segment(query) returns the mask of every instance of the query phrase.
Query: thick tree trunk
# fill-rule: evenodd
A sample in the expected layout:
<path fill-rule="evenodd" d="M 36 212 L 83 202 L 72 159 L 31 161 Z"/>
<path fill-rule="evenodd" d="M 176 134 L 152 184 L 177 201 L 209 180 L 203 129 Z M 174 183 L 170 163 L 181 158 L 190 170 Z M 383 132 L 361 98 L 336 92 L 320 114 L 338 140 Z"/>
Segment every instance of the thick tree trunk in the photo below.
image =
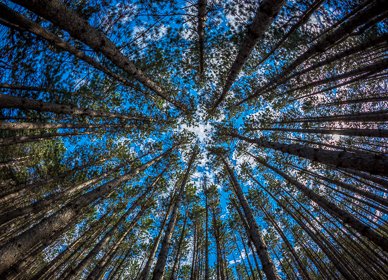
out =
<path fill-rule="evenodd" d="M 264 139 L 252 139 L 233 132 L 226 135 L 243 140 L 249 143 L 252 143 L 264 148 L 268 148 L 311 160 L 325 164 L 335 166 L 341 168 L 349 168 L 357 170 L 370 172 L 372 174 L 383 175 L 388 174 L 388 157 L 384 155 L 373 155 L 365 153 L 354 153 L 343 151 L 336 151 L 310 147 L 305 145 L 293 144 L 286 144 L 275 142 L 271 142 Z"/>
<path fill-rule="evenodd" d="M 291 128 L 254 128 L 254 130 L 269 131 L 281 131 L 288 132 L 309 133 L 322 134 L 337 135 L 356 136 L 373 137 L 388 138 L 388 130 L 386 129 L 341 129 L 319 128 L 305 129 Z"/>
<path fill-rule="evenodd" d="M 55 24 L 57 26 L 67 31 L 71 36 L 87 45 L 97 53 L 101 53 L 106 57 L 114 64 L 139 81 L 147 87 L 155 92 L 160 97 L 168 101 L 180 109 L 187 111 L 184 107 L 167 94 L 157 83 L 153 81 L 134 65 L 134 63 L 124 56 L 113 42 L 100 31 L 90 25 L 87 21 L 82 18 L 75 12 L 70 10 L 59 0 L 14 0 L 12 1 L 30 10 Z"/>
<path fill-rule="evenodd" d="M 275 267 L 268 252 L 266 243 L 262 235 L 259 227 L 253 215 L 252 211 L 244 194 L 231 168 L 228 163 L 223 157 L 219 156 L 224 165 L 229 177 L 230 182 L 241 205 L 247 221 L 250 226 L 249 228 L 246 228 L 247 233 L 254 244 L 256 248 L 263 267 L 263 269 L 268 279 L 280 279 L 278 275 Z"/>
<path fill-rule="evenodd" d="M 12 27 L 16 27 L 21 30 L 25 30 L 30 32 L 46 40 L 50 43 L 57 47 L 70 53 L 79 59 L 84 61 L 89 64 L 93 67 L 101 71 L 107 75 L 124 84 L 141 92 L 143 92 L 140 88 L 135 85 L 119 75 L 111 71 L 107 68 L 93 59 L 93 58 L 86 55 L 85 53 L 66 42 L 54 34 L 43 28 L 38 24 L 30 20 L 22 15 L 17 13 L 5 5 L 0 3 L 0 18 L 6 21 Z"/>
<path fill-rule="evenodd" d="M 0 108 L 15 108 L 27 110 L 35 110 L 41 112 L 52 112 L 58 114 L 66 114 L 74 116 L 104 117 L 109 118 L 117 118 L 125 120 L 146 121 L 152 121 L 152 119 L 147 118 L 143 117 L 131 116 L 94 110 L 78 108 L 74 106 L 70 105 L 59 104 L 43 102 L 44 101 L 38 101 L 26 98 L 0 94 Z"/>
<path fill-rule="evenodd" d="M 258 41 L 263 38 L 265 32 L 266 32 L 284 4 L 284 0 L 263 0 L 260 4 L 257 10 L 254 18 L 252 22 L 248 27 L 244 38 L 240 46 L 239 51 L 230 69 L 220 96 L 218 98 L 212 108 L 212 112 L 216 109 L 225 98 L 225 97 L 241 70 Z"/>

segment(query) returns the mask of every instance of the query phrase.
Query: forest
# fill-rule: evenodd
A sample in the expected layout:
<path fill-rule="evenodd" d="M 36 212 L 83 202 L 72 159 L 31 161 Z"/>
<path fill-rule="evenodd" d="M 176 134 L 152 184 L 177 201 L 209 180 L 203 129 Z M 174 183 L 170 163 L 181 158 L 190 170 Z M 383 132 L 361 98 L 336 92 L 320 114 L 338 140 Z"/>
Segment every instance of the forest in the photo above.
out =
<path fill-rule="evenodd" d="M 283 279 L 300 280 L 386 280 L 388 276 L 388 0 L 0 0 L 0 280 L 72 279 L 101 280 L 278 280 Z"/>

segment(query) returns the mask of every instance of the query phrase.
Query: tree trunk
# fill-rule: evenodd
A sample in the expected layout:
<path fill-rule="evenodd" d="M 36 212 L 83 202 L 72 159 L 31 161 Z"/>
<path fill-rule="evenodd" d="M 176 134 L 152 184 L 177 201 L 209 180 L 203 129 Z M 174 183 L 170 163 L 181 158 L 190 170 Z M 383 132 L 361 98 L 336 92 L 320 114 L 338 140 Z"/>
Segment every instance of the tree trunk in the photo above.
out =
<path fill-rule="evenodd" d="M 176 222 L 178 215 L 178 208 L 182 199 L 182 198 L 187 181 L 189 177 L 192 166 L 198 153 L 197 147 L 195 147 L 192 153 L 188 164 L 187 169 L 181 182 L 179 190 L 173 208 L 162 243 L 157 262 L 154 269 L 152 280 L 158 280 L 162 279 L 164 273 L 167 260 L 168 253 L 171 241 L 172 234 L 173 234 Z"/>
<path fill-rule="evenodd" d="M 220 96 L 218 98 L 212 108 L 213 112 L 218 106 L 224 100 L 227 93 L 240 72 L 243 66 L 247 60 L 250 54 L 259 40 L 263 38 L 264 34 L 268 29 L 284 4 L 284 0 L 263 0 L 260 4 L 257 10 L 254 18 L 251 24 L 247 28 L 245 36 L 240 46 L 239 51 L 230 69 Z"/>
<path fill-rule="evenodd" d="M 151 249 L 151 251 L 147 259 L 147 261 L 144 267 L 139 276 L 139 280 L 147 280 L 151 269 L 152 264 L 158 248 L 163 232 L 165 225 L 174 205 L 174 201 L 176 198 L 176 193 L 172 191 L 171 196 L 171 197 L 168 208 L 167 208 L 165 216 L 162 223 L 161 224 L 158 235 L 155 239 Z"/>
<path fill-rule="evenodd" d="M 15 108 L 27 110 L 33 110 L 47 112 L 51 112 L 59 114 L 66 114 L 74 116 L 104 117 L 109 118 L 117 118 L 125 120 L 148 121 L 152 121 L 151 119 L 143 117 L 131 116 L 113 113 L 104 112 L 95 110 L 78 108 L 74 106 L 70 105 L 59 104 L 43 102 L 44 101 L 38 101 L 26 98 L 0 94 L 0 108 Z"/>
<path fill-rule="evenodd" d="M 379 234 L 374 230 L 368 226 L 358 220 L 352 215 L 347 212 L 343 210 L 333 203 L 327 200 L 323 197 L 317 194 L 293 178 L 289 176 L 282 171 L 275 167 L 270 165 L 257 157 L 250 154 L 257 161 L 261 164 L 272 170 L 281 176 L 295 186 L 299 190 L 307 197 L 319 205 L 323 209 L 329 213 L 333 216 L 341 220 L 343 223 L 348 225 L 356 231 L 361 235 L 369 239 L 371 242 L 380 247 L 385 251 L 388 251 L 388 240 Z"/>
<path fill-rule="evenodd" d="M 243 140 L 249 143 L 252 143 L 264 148 L 268 148 L 311 160 L 325 164 L 335 166 L 341 168 L 349 168 L 357 170 L 370 172 L 372 174 L 383 175 L 388 173 L 388 157 L 384 155 L 373 155 L 365 153 L 354 153 L 343 151 L 326 150 L 318 148 L 312 148 L 305 145 L 293 144 L 284 144 L 276 142 L 271 142 L 264 139 L 252 139 L 232 132 L 226 135 Z"/>
<path fill-rule="evenodd" d="M 16 27 L 22 30 L 28 31 L 42 38 L 60 49 L 61 49 L 70 53 L 79 59 L 84 61 L 109 76 L 129 87 L 133 88 L 138 91 L 143 92 L 140 88 L 135 85 L 119 75 L 111 71 L 107 68 L 90 57 L 80 50 L 74 47 L 54 34 L 43 28 L 38 24 L 30 20 L 22 15 L 17 13 L 5 5 L 0 3 L 0 18 L 4 20 L 9 23 L 11 27 Z"/>
<path fill-rule="evenodd" d="M 268 279 L 280 279 L 278 275 L 275 267 L 268 252 L 266 243 L 261 233 L 258 225 L 253 215 L 252 211 L 244 194 L 231 168 L 228 163 L 223 157 L 219 156 L 229 176 L 230 182 L 241 205 L 247 221 L 250 226 L 249 228 L 246 228 L 247 233 L 254 244 L 257 250 L 258 255 L 262 263 L 263 269 Z"/>
<path fill-rule="evenodd" d="M 98 199 L 102 199 L 111 193 L 115 191 L 116 187 L 120 184 L 131 179 L 139 173 L 163 158 L 170 150 L 168 151 L 133 170 L 119 178 L 106 183 L 92 191 L 85 194 L 65 206 L 60 210 L 43 220 L 28 230 L 13 238 L 0 248 L 0 254 L 2 257 L 2 261 L 0 264 L 0 273 L 2 273 L 20 260 L 26 252 L 39 242 L 48 238 L 56 232 L 60 231 L 70 224 L 76 223 L 79 218 L 81 210 L 89 205 Z"/>
<path fill-rule="evenodd" d="M 93 280 L 102 279 L 104 275 L 104 271 L 107 266 L 111 261 L 115 254 L 119 248 L 119 247 L 126 237 L 130 234 L 137 223 L 143 216 L 146 211 L 152 205 L 150 204 L 145 204 L 147 205 L 142 205 L 141 209 L 136 215 L 133 219 L 130 224 L 126 226 L 125 232 L 121 235 L 122 236 L 113 242 L 115 242 L 113 246 L 103 257 L 96 265 L 90 273 L 87 278 L 87 280 Z M 108 242 L 104 242 L 103 247 L 107 246 L 109 241 Z M 94 255 L 98 254 L 98 252 Z"/>
<path fill-rule="evenodd" d="M 373 137 L 388 138 L 388 130 L 386 129 L 351 129 L 353 128 L 345 129 L 341 129 L 319 128 L 308 129 L 286 128 L 256 128 L 253 130 L 270 131 L 282 131 L 287 132 L 310 133 L 320 134 L 339 135 L 354 136 Z"/>
<path fill-rule="evenodd" d="M 304 62 L 313 56 L 325 52 L 329 48 L 350 35 L 354 30 L 365 23 L 365 19 L 373 18 L 383 13 L 387 4 L 382 0 L 375 0 L 368 7 L 355 14 L 337 28 L 322 37 L 307 50 L 290 64 L 277 74 L 267 83 L 263 86 L 255 90 L 255 92 L 242 100 L 235 105 L 238 106 L 247 101 L 257 97 L 265 91 L 284 83 L 288 80 L 288 77 L 291 72 Z"/>
<path fill-rule="evenodd" d="M 178 245 L 175 259 L 174 260 L 173 266 L 171 271 L 170 280 L 174 280 L 176 279 L 176 275 L 178 271 L 178 266 L 181 255 L 181 253 L 182 243 L 183 243 L 186 232 L 185 233 L 187 221 L 187 213 L 185 216 L 183 225 L 180 237 L 178 243 Z"/>
<path fill-rule="evenodd" d="M 134 63 L 124 56 L 113 42 L 100 31 L 90 25 L 86 20 L 82 18 L 75 12 L 70 10 L 59 0 L 14 0 L 12 1 L 30 10 L 53 23 L 57 26 L 67 31 L 71 36 L 87 45 L 97 53 L 101 53 L 114 64 L 139 81 L 144 85 L 155 92 L 160 97 L 168 101 L 178 108 L 186 112 L 186 109 L 180 104 L 172 99 L 157 83 L 153 81 L 134 65 Z"/>
<path fill-rule="evenodd" d="M 310 5 L 310 6 L 304 13 L 297 22 L 297 23 L 293 25 L 290 29 L 271 49 L 267 54 L 265 54 L 255 66 L 256 68 L 260 65 L 270 57 L 292 34 L 308 21 L 310 17 L 322 4 L 325 0 L 315 0 L 313 4 Z"/>
<path fill-rule="evenodd" d="M 110 124 L 106 123 L 102 124 L 95 124 L 81 123 L 77 124 L 71 123 L 44 123 L 22 122 L 6 122 L 0 121 L 0 130 L 35 130 L 58 129 L 79 129 L 108 128 L 117 128 L 124 129 L 135 128 L 134 125 Z"/>
<path fill-rule="evenodd" d="M 199 64 L 199 72 L 201 77 L 203 76 L 204 70 L 204 30 L 205 26 L 206 12 L 207 0 L 198 0 L 198 21 L 197 25 L 198 41 Z"/>

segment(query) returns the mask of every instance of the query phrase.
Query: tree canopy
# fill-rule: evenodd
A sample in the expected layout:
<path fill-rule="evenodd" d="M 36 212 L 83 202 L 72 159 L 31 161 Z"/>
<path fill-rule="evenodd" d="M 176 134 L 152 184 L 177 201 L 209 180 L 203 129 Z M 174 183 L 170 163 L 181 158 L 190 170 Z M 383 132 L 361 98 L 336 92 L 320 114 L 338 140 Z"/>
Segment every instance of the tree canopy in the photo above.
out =
<path fill-rule="evenodd" d="M 132 279 L 136 280 L 183 279 L 197 280 L 350 279 L 388 279 L 388 80 L 388 2 L 383 0 L 72 0 L 0 0 L 0 279 Z"/>

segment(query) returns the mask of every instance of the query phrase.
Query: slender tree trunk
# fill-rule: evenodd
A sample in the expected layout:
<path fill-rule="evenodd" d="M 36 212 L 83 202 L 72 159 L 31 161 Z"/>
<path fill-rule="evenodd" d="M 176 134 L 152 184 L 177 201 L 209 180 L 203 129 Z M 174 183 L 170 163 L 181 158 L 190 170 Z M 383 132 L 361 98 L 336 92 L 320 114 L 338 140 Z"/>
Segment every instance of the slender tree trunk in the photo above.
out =
<path fill-rule="evenodd" d="M 10 137 L 6 138 L 0 139 L 0 147 L 4 147 L 13 145 L 17 144 L 28 143 L 33 143 L 48 140 L 52 140 L 59 137 L 67 137 L 74 136 L 89 135 L 98 134 L 98 131 L 83 131 L 85 132 L 75 131 L 77 132 L 59 133 L 55 133 L 39 135 L 19 136 Z"/>
<path fill-rule="evenodd" d="M 193 222 L 194 226 L 194 230 L 193 243 L 193 250 L 191 266 L 190 279 L 191 280 L 195 280 L 195 268 L 196 264 L 197 246 L 197 226 L 196 221 Z"/>
<path fill-rule="evenodd" d="M 317 194 L 302 184 L 279 169 L 252 155 L 256 161 L 277 173 L 296 187 L 307 197 L 319 205 L 323 209 L 329 213 L 333 216 L 341 220 L 343 223 L 348 225 L 356 231 L 361 235 L 369 239 L 371 242 L 380 247 L 385 251 L 388 251 L 388 240 L 379 234 L 374 230 L 368 226 L 356 219 L 354 216 L 343 210 L 333 203 L 327 200 L 323 197 Z"/>
<path fill-rule="evenodd" d="M 284 0 L 263 0 L 260 4 L 257 10 L 254 18 L 251 24 L 247 28 L 245 36 L 240 46 L 239 51 L 230 69 L 220 96 L 218 98 L 212 108 L 212 112 L 216 109 L 225 98 L 226 95 L 229 90 L 237 77 L 252 51 L 258 42 L 263 38 L 264 34 L 268 29 L 284 4 Z"/>
<path fill-rule="evenodd" d="M 253 215 L 252 211 L 244 194 L 231 168 L 228 163 L 224 158 L 220 156 L 221 159 L 228 174 L 231 184 L 240 203 L 248 223 L 251 227 L 246 229 L 247 232 L 255 246 L 258 254 L 263 266 L 263 269 L 268 279 L 280 279 L 277 274 L 276 269 L 272 261 L 268 251 L 266 243 L 261 233 L 258 225 Z"/>
<path fill-rule="evenodd" d="M 192 153 L 188 164 L 187 169 L 182 179 L 175 203 L 174 204 L 173 208 L 162 243 L 160 253 L 159 251 L 158 259 L 153 272 L 152 280 L 158 280 L 162 279 L 164 273 L 167 260 L 168 253 L 171 241 L 172 234 L 173 234 L 178 214 L 179 207 L 187 181 L 189 177 L 192 166 L 198 153 L 197 147 L 195 147 Z"/>
<path fill-rule="evenodd" d="M 150 272 L 153 261 L 158 249 L 162 236 L 165 225 L 174 205 L 174 203 L 177 194 L 175 189 L 171 194 L 171 197 L 168 208 L 167 207 L 166 213 L 160 227 L 159 232 L 156 238 L 155 239 L 151 249 L 151 251 L 147 259 L 146 263 L 144 267 L 139 275 L 139 279 L 142 280 L 147 280 Z"/>
<path fill-rule="evenodd" d="M 93 59 L 93 58 L 86 55 L 85 53 L 71 45 L 54 34 L 43 28 L 40 25 L 17 13 L 5 5 L 0 3 L 0 18 L 6 21 L 12 27 L 16 27 L 22 30 L 28 31 L 42 38 L 60 49 L 61 49 L 70 53 L 79 59 L 84 61 L 93 67 L 101 71 L 107 75 L 124 84 L 141 92 L 143 92 L 140 88 L 135 85 L 119 75 L 111 71 L 107 68 Z"/>
<path fill-rule="evenodd" d="M 113 246 L 103 257 L 96 265 L 90 273 L 87 278 L 89 280 L 93 280 L 102 279 L 104 275 L 104 271 L 105 269 L 110 263 L 115 254 L 126 237 L 130 234 L 137 223 L 144 215 L 144 214 L 148 208 L 152 205 L 150 204 L 145 204 L 147 205 L 142 205 L 141 209 L 136 215 L 131 222 L 126 228 L 125 231 L 118 240 L 115 240 L 115 242 Z M 108 242 L 104 242 L 106 246 L 107 244 L 108 246 Z"/>
<path fill-rule="evenodd" d="M 151 185 L 148 186 L 145 190 L 132 204 L 120 218 L 117 222 L 104 236 L 88 254 L 66 278 L 67 279 L 79 275 L 83 270 L 85 268 L 91 264 L 97 254 L 105 247 L 107 247 L 120 225 L 122 225 L 130 215 L 134 212 L 136 208 L 140 207 L 143 203 L 147 205 L 144 201 L 147 195 L 152 195 L 154 193 L 156 185 L 161 178 L 165 170 L 160 174 L 158 175 Z M 125 236 L 130 232 L 135 224 L 136 224 L 137 220 L 141 218 L 140 213 L 143 214 L 147 207 L 144 207 L 132 221 L 136 221 L 129 226 L 128 225 L 129 232 L 126 234 L 124 233 Z M 101 262 L 96 265 L 95 271 L 94 269 L 89 276 L 92 277 L 89 279 L 96 279 L 100 270 L 104 264 L 100 267 Z M 103 262 L 103 259 L 100 261 Z M 120 242 L 116 242 L 116 244 Z"/>
<path fill-rule="evenodd" d="M 379 96 L 374 96 L 362 98 L 357 98 L 341 100 L 320 104 L 318 105 L 319 107 L 324 106 L 331 106 L 336 105 L 336 106 L 352 104 L 366 103 L 373 102 L 379 102 L 388 101 L 388 96 L 386 92 L 385 91 L 385 95 Z"/>
<path fill-rule="evenodd" d="M 50 237 L 56 232 L 60 231 L 70 224 L 74 224 L 79 219 L 81 210 L 89 205 L 98 199 L 102 199 L 111 193 L 115 191 L 117 186 L 122 183 L 131 179 L 139 173 L 163 158 L 168 153 L 172 150 L 168 150 L 168 151 L 133 170 L 119 178 L 106 183 L 92 191 L 85 194 L 63 207 L 63 208 L 52 215 L 46 218 L 31 228 L 10 240 L 0 248 L 0 256 L 2 256 L 2 261 L 0 264 L 0 273 L 4 272 L 24 256 L 26 251 L 30 250 L 35 244 Z"/>
<path fill-rule="evenodd" d="M 139 280 L 147 280 L 150 272 L 153 261 L 158 249 L 165 225 L 174 205 L 174 202 L 176 198 L 176 194 L 175 191 L 171 193 L 171 197 L 168 208 L 167 208 L 165 216 L 162 223 L 161 224 L 160 229 L 158 235 L 155 239 L 151 249 L 151 251 L 147 259 L 146 263 L 139 276 Z"/>
<path fill-rule="evenodd" d="M 344 50 L 336 53 L 331 56 L 312 65 L 298 71 L 291 75 L 290 75 L 288 79 L 291 79 L 302 75 L 306 73 L 328 64 L 329 64 L 342 59 L 353 54 L 359 53 L 359 52 L 367 50 L 369 48 L 386 42 L 388 38 L 388 34 L 384 34 L 374 39 L 371 39 L 366 42 Z"/>
<path fill-rule="evenodd" d="M 387 4 L 382 0 L 373 1 L 369 6 L 357 13 L 351 17 L 337 28 L 323 36 L 290 64 L 277 74 L 267 83 L 263 86 L 259 88 L 252 94 L 247 97 L 236 104 L 238 106 L 260 95 L 266 90 L 270 89 L 286 82 L 290 73 L 304 62 L 313 56 L 324 52 L 331 47 L 348 36 L 357 28 L 365 23 L 365 19 L 372 18 L 384 12 Z"/>
<path fill-rule="evenodd" d="M 309 20 L 310 16 L 320 7 L 325 0 L 315 0 L 311 6 L 307 9 L 297 22 L 297 23 L 293 25 L 290 29 L 282 38 L 282 39 L 277 42 L 271 49 L 267 54 L 265 54 L 255 66 L 256 67 L 257 67 L 267 60 L 290 36 L 291 35 Z"/>
<path fill-rule="evenodd" d="M 209 216 L 208 218 L 209 212 L 208 195 L 206 190 L 204 190 L 205 194 L 205 276 L 205 280 L 209 280 L 209 240 L 208 235 L 209 227 L 208 222 Z"/>
<path fill-rule="evenodd" d="M 354 77 L 358 78 L 359 77 L 363 78 L 372 74 L 376 74 L 387 69 L 388 63 L 388 59 L 383 59 L 385 60 L 378 61 L 371 64 L 354 69 L 347 72 L 330 77 L 315 81 L 311 82 L 307 84 L 290 89 L 281 94 L 288 94 L 292 93 L 296 91 L 303 91 L 307 89 L 311 89 L 317 86 L 321 85 L 330 84 L 334 82 L 337 82 L 344 79 L 348 79 Z M 310 94 L 304 96 L 311 96 Z M 315 94 L 317 93 L 312 93 Z"/>
<path fill-rule="evenodd" d="M 102 216 L 99 220 L 94 221 L 91 225 L 83 234 L 80 238 L 77 239 L 71 244 L 63 251 L 57 255 L 54 259 L 45 266 L 40 269 L 30 280 L 36 280 L 44 278 L 45 279 L 50 279 L 55 270 L 56 270 L 65 262 L 70 258 L 71 254 L 75 252 L 80 250 L 82 246 L 83 246 L 89 241 L 87 240 L 92 240 L 96 237 L 108 227 L 108 223 L 104 220 L 108 217 L 108 212 Z"/>
<path fill-rule="evenodd" d="M 292 255 L 297 264 L 299 268 L 299 272 L 300 272 L 303 279 L 310 279 L 310 278 L 304 266 L 301 262 L 299 257 L 294 249 L 294 248 L 281 228 L 274 219 L 264 208 L 265 207 L 260 206 L 260 208 L 269 220 L 281 237 L 284 243 Z M 253 177 L 250 178 L 254 179 Z"/>
<path fill-rule="evenodd" d="M 264 139 L 253 139 L 234 133 L 230 133 L 229 136 L 243 140 L 249 143 L 252 143 L 264 148 L 268 148 L 311 160 L 325 164 L 343 168 L 349 168 L 357 170 L 370 172 L 372 174 L 382 174 L 380 175 L 388 174 L 388 157 L 384 155 L 373 155 L 365 153 L 354 153 L 343 151 L 336 151 L 310 147 L 305 145 L 293 144 L 284 144 L 276 142 L 271 142 Z"/>
<path fill-rule="evenodd" d="M 178 243 L 178 245 L 176 254 L 171 272 L 170 279 L 170 280 L 174 280 L 176 279 L 176 275 L 178 271 L 178 265 L 180 260 L 182 244 L 184 240 L 186 232 L 185 233 L 187 221 L 187 213 L 185 216 L 183 225 L 180 237 Z"/>
<path fill-rule="evenodd" d="M 206 12 L 207 0 L 198 0 L 198 21 L 197 25 L 198 41 L 199 62 L 199 70 L 200 76 L 203 76 L 204 70 L 204 30 L 205 26 Z"/>
<path fill-rule="evenodd" d="M 62 203 L 66 200 L 67 201 L 72 198 L 81 191 L 93 184 L 96 184 L 119 169 L 121 166 L 119 167 L 103 173 L 96 177 L 85 181 L 75 186 L 71 186 L 62 192 L 55 193 L 37 202 L 27 206 L 19 208 L 15 207 L 15 209 L 6 212 L 0 215 L 0 224 L 8 222 L 16 218 L 27 214 L 31 217 L 36 214 L 50 207 L 50 206 L 54 208 Z M 31 223 L 31 219 L 29 217 L 29 223 Z"/>
<path fill-rule="evenodd" d="M 58 129 L 88 129 L 99 128 L 103 129 L 108 128 L 117 128 L 124 129 L 135 128 L 134 125 L 110 124 L 106 123 L 102 124 L 93 124 L 81 123 L 77 124 L 71 123 L 44 123 L 22 122 L 6 122 L 0 121 L 0 130 L 35 130 Z"/>

